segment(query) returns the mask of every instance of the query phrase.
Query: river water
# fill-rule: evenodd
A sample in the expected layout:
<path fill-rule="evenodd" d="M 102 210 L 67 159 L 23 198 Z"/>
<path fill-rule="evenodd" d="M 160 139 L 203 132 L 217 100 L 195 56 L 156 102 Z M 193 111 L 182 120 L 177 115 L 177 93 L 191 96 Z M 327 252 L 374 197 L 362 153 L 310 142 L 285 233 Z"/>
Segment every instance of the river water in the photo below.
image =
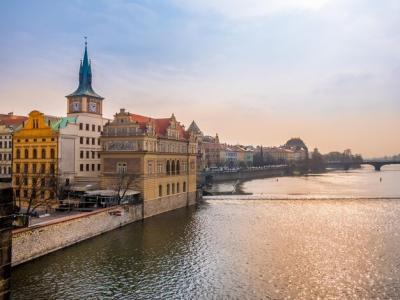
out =
<path fill-rule="evenodd" d="M 400 299 L 400 166 L 385 166 L 380 173 L 368 168 L 346 172 L 334 172 L 304 177 L 286 177 L 255 180 L 243 183 L 240 189 L 253 195 L 236 195 L 208 197 L 203 204 L 187 209 L 182 209 L 127 226 L 19 266 L 12 270 L 12 299 L 270 299 L 298 299 L 323 298 L 334 299 L 363 298 Z M 231 191 L 233 186 L 232 182 L 216 186 L 217 190 Z"/>

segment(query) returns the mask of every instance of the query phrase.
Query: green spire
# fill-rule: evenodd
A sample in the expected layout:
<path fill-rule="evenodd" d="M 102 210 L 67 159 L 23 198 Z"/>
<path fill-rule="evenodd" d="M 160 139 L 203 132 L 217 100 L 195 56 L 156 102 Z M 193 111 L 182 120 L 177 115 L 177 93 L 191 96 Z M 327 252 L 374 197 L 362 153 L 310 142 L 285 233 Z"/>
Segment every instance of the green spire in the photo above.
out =
<path fill-rule="evenodd" d="M 85 36 L 85 47 L 83 61 L 82 60 L 80 64 L 79 75 L 79 85 L 76 91 L 68 96 L 88 96 L 102 99 L 104 98 L 95 93 L 92 87 L 92 78 L 91 63 L 88 57 L 87 44 L 87 39 Z"/>

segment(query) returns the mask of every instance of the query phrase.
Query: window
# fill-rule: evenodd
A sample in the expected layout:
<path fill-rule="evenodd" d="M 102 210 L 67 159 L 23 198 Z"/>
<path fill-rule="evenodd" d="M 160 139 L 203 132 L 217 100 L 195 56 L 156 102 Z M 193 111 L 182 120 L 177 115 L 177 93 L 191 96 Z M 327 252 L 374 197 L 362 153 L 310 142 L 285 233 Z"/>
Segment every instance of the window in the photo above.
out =
<path fill-rule="evenodd" d="M 55 150 L 52 148 L 50 151 L 50 155 L 51 159 L 54 159 L 55 157 Z"/>
<path fill-rule="evenodd" d="M 175 185 L 173 182 L 172 187 L 172 194 L 175 194 Z"/>
<path fill-rule="evenodd" d="M 92 131 L 95 131 L 95 125 L 93 123 L 92 127 Z"/>
<path fill-rule="evenodd" d="M 37 149 L 33 149 L 33 159 L 37 159 Z"/>
<path fill-rule="evenodd" d="M 100 159 L 100 152 L 98 152 L 97 155 L 98 159 Z"/>
<path fill-rule="evenodd" d="M 175 161 L 172 161 L 171 167 L 171 171 L 172 175 L 175 175 L 175 170 L 176 172 L 175 167 Z"/>
<path fill-rule="evenodd" d="M 44 159 L 46 158 L 46 150 L 43 148 L 41 151 L 41 158 Z"/>
<path fill-rule="evenodd" d="M 55 164 L 51 163 L 53 164 L 50 164 L 50 174 L 53 175 L 55 174 Z"/>
<path fill-rule="evenodd" d="M 180 161 L 178 160 L 176 164 L 176 174 L 178 174 L 179 176 L 180 172 Z"/>
<path fill-rule="evenodd" d="M 153 174 L 153 165 L 152 161 L 148 161 L 147 172 L 149 174 Z"/>
<path fill-rule="evenodd" d="M 41 169 L 41 173 L 44 173 L 45 171 L 45 165 L 43 162 L 41 165 L 40 171 Z"/>
<path fill-rule="evenodd" d="M 102 126 L 98 125 L 98 132 L 101 132 L 101 127 Z"/>
<path fill-rule="evenodd" d="M 86 158 L 89 159 L 89 151 L 86 151 Z"/>
<path fill-rule="evenodd" d="M 40 183 L 41 187 L 45 187 L 46 183 L 45 182 L 45 178 L 41 178 L 41 179 Z"/>
<path fill-rule="evenodd" d="M 162 197 L 162 185 L 159 185 L 159 197 Z"/>
<path fill-rule="evenodd" d="M 24 173 L 27 174 L 28 172 L 28 164 L 24 164 Z"/>
<path fill-rule="evenodd" d="M 20 149 L 17 149 L 16 152 L 16 159 L 20 159 L 21 157 L 21 153 Z"/>
<path fill-rule="evenodd" d="M 95 159 L 95 153 L 96 152 L 92 151 L 92 159 Z"/>
<path fill-rule="evenodd" d="M 28 191 L 26 190 L 23 191 L 24 198 L 27 198 L 28 196 Z"/>
<path fill-rule="evenodd" d="M 92 145 L 95 145 L 95 138 L 92 138 Z"/>
<path fill-rule="evenodd" d="M 186 192 L 186 182 L 183 182 L 183 192 Z"/>
<path fill-rule="evenodd" d="M 0 141 L 0 148 L 3 148 L 3 143 L 4 142 Z"/>
<path fill-rule="evenodd" d="M 18 177 L 16 177 L 15 182 L 15 183 L 18 187 L 20 184 L 20 178 Z"/>
<path fill-rule="evenodd" d="M 180 193 L 180 185 L 178 182 L 176 186 L 177 193 Z"/>
<path fill-rule="evenodd" d="M 89 164 L 86 164 L 86 170 L 87 172 L 91 170 L 90 169 Z"/>
<path fill-rule="evenodd" d="M 89 145 L 90 143 L 90 138 L 86 138 L 86 144 Z"/>
<path fill-rule="evenodd" d="M 83 144 L 84 142 L 84 141 L 83 137 L 80 137 L 80 144 Z"/>
<path fill-rule="evenodd" d="M 89 124 L 86 124 L 86 131 L 89 131 Z"/>
<path fill-rule="evenodd" d="M 170 184 L 167 184 L 167 195 L 171 194 L 170 193 Z"/>
<path fill-rule="evenodd" d="M 92 169 L 91 167 L 92 171 L 95 171 L 95 164 L 93 164 L 91 165 Z"/>
<path fill-rule="evenodd" d="M 24 154 L 24 156 L 26 159 L 29 158 L 29 153 L 28 149 L 25 149 Z"/>
<path fill-rule="evenodd" d="M 168 160 L 167 159 L 166 170 L 167 175 L 170 175 L 170 161 Z"/>
<path fill-rule="evenodd" d="M 83 159 L 84 157 L 84 151 L 81 150 L 80 153 L 80 158 Z"/>
<path fill-rule="evenodd" d="M 33 174 L 37 173 L 37 165 L 36 164 L 32 164 L 32 173 L 35 173 Z"/>
<path fill-rule="evenodd" d="M 19 198 L 20 196 L 20 190 L 16 190 L 15 192 L 16 198 Z"/>
<path fill-rule="evenodd" d="M 98 143 L 96 144 L 101 145 L 100 140 L 99 138 L 97 141 Z"/>
<path fill-rule="evenodd" d="M 83 130 L 83 123 L 79 123 L 79 130 Z"/>
<path fill-rule="evenodd" d="M 101 171 L 101 165 L 99 163 L 97 166 L 97 170 L 100 171 Z"/>
<path fill-rule="evenodd" d="M 84 165 L 82 164 L 80 164 L 80 171 L 83 172 L 84 170 Z"/>
<path fill-rule="evenodd" d="M 35 129 L 39 128 L 38 122 L 39 124 L 38 119 L 33 119 L 33 128 Z"/>
<path fill-rule="evenodd" d="M 128 172 L 127 171 L 127 163 L 125 162 L 118 162 L 117 165 L 117 173 L 121 173 L 120 174 Z"/>

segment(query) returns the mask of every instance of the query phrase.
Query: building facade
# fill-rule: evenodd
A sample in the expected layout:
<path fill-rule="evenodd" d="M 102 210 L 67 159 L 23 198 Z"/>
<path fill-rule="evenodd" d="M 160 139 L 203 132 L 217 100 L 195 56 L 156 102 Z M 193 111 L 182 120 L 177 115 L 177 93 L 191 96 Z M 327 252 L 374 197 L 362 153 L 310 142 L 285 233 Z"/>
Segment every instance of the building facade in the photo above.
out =
<path fill-rule="evenodd" d="M 209 136 L 204 136 L 202 140 L 202 144 L 204 151 L 205 158 L 204 161 L 205 167 L 210 168 L 217 167 L 221 165 L 220 148 L 220 144 L 218 135 L 217 133 L 215 137 Z"/>
<path fill-rule="evenodd" d="M 59 137 L 58 132 L 52 128 L 50 120 L 46 121 L 45 117 L 40 111 L 32 111 L 29 115 L 28 120 L 24 123 L 23 127 L 16 131 L 13 136 L 13 169 L 12 180 L 15 198 L 18 206 L 28 206 L 30 201 L 32 205 L 43 200 L 54 200 L 57 196 L 56 183 L 59 159 L 58 154 L 58 141 Z"/>
<path fill-rule="evenodd" d="M 63 178 L 74 186 L 94 185 L 99 184 L 101 171 L 101 166 L 100 153 L 101 148 L 100 143 L 100 136 L 104 125 L 108 120 L 103 117 L 103 102 L 104 98 L 97 94 L 92 87 L 92 70 L 88 55 L 87 47 L 87 43 L 85 43 L 84 57 L 80 64 L 79 75 L 79 84 L 77 90 L 71 94 L 67 96 L 67 115 L 68 119 L 65 119 L 66 124 L 60 128 L 61 142 L 61 157 L 69 162 L 63 165 L 61 170 Z M 73 160 L 74 164 L 69 165 Z"/>
<path fill-rule="evenodd" d="M 197 152 L 196 139 L 193 135 L 189 134 L 173 115 L 169 118 L 157 119 L 129 113 L 122 109 L 115 116 L 113 121 L 105 125 L 101 139 L 102 189 L 120 189 L 123 183 L 124 188 L 139 191 L 145 207 L 151 207 L 154 202 L 160 209 L 165 201 L 172 201 L 176 200 L 194 202 L 196 195 L 196 158 Z M 128 186 L 121 181 L 125 179 L 132 183 Z"/>
<path fill-rule="evenodd" d="M 15 130 L 21 127 L 23 123 L 27 118 L 22 116 L 16 116 L 12 113 L 4 115 L 0 115 L 0 180 L 7 181 L 11 181 L 12 171 L 12 136 Z"/>

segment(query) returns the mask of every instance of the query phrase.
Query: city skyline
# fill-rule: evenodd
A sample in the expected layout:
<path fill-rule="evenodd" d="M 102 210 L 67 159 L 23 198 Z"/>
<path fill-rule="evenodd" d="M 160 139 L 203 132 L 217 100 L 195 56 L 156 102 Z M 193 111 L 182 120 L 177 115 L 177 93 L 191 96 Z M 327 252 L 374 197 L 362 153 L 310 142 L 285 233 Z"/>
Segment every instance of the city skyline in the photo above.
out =
<path fill-rule="evenodd" d="M 0 99 L 3 113 L 12 112 L 26 115 L 32 110 L 37 109 L 51 115 L 65 116 L 65 96 L 76 88 L 78 64 L 82 56 L 83 37 L 87 35 L 93 70 L 93 87 L 105 97 L 104 115 L 110 119 L 122 107 L 132 112 L 159 117 L 168 116 L 173 112 L 187 127 L 193 119 L 207 135 L 218 133 L 225 142 L 268 146 L 281 145 L 290 137 L 301 137 L 310 148 L 317 147 L 323 152 L 351 148 L 367 157 L 396 154 L 400 151 L 400 142 L 396 137 L 396 128 L 400 128 L 398 76 L 400 72 L 399 32 L 397 28 L 400 5 L 391 0 L 380 3 L 351 1 L 346 4 L 342 1 L 273 1 L 267 5 L 255 0 L 245 7 L 241 1 L 227 2 L 197 1 L 185 2 L 176 0 L 161 3 L 128 1 L 106 2 L 76 1 L 74 5 L 46 1 L 26 3 L 27 10 L 17 12 L 18 1 L 2 4 L 5 13 L 0 30 L 4 37 L 4 45 L 0 50 L 0 65 L 3 71 L 0 76 Z M 54 13 L 50 16 L 45 13 L 49 6 Z"/>

